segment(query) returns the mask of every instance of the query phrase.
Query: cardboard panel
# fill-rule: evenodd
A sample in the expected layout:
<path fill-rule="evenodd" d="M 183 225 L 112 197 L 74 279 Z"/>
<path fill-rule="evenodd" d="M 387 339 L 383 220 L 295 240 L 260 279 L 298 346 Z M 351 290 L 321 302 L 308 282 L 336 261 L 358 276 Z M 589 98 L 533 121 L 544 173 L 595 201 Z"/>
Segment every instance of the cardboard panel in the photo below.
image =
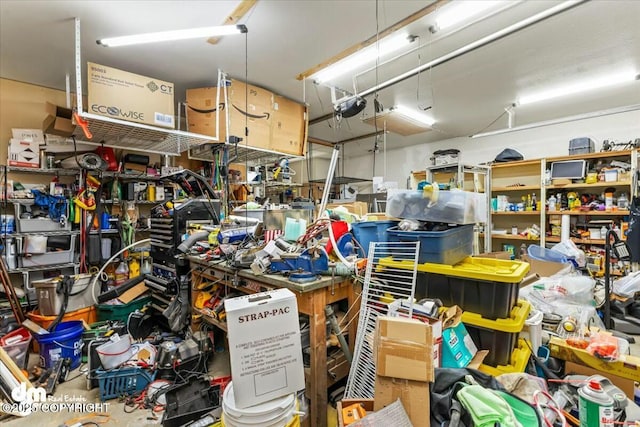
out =
<path fill-rule="evenodd" d="M 432 381 L 434 377 L 433 356 L 433 339 L 430 325 L 413 319 L 386 317 L 382 317 L 377 320 L 376 331 L 376 369 L 377 375 L 388 377 L 400 378 L 419 381 Z"/>
<path fill-rule="evenodd" d="M 394 402 L 399 398 L 414 427 L 430 427 L 430 395 L 428 382 L 413 381 L 409 380 L 377 376 L 375 384 L 374 410 L 377 411 Z"/>
<path fill-rule="evenodd" d="M 290 100 L 281 96 L 275 96 L 273 106 L 273 113 L 270 145 L 271 149 L 279 152 L 300 156 L 304 154 L 306 140 L 307 122 L 307 110 L 305 105 Z"/>
<path fill-rule="evenodd" d="M 123 120 L 170 128 L 175 128 L 174 89 L 173 83 L 135 74 L 109 67 L 88 62 L 88 112 Z"/>
<path fill-rule="evenodd" d="M 218 91 L 218 87 L 203 87 L 205 88 L 186 89 L 186 111 L 188 131 L 191 132 L 214 137 L 218 135 L 218 140 L 222 142 L 226 140 L 226 117 L 224 95 L 221 91 L 219 100 L 217 97 Z M 216 117 L 218 110 L 218 128 L 216 128 Z"/>
<path fill-rule="evenodd" d="M 236 80 L 232 80 L 231 85 L 228 89 L 228 97 L 230 121 L 228 134 L 243 138 L 242 144 L 257 148 L 270 149 L 271 126 L 272 120 L 272 107 L 274 99 L 273 93 L 265 89 Z M 245 129 L 248 129 L 248 135 L 245 135 Z"/>

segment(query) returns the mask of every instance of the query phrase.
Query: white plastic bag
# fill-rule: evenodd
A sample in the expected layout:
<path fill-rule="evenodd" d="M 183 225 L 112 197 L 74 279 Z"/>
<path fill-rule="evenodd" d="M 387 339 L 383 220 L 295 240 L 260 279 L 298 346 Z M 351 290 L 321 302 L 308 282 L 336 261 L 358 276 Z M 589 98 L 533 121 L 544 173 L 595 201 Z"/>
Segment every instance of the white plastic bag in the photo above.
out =
<path fill-rule="evenodd" d="M 614 281 L 612 291 L 617 295 L 624 297 L 630 298 L 634 297 L 637 292 L 640 292 L 640 271 L 631 273 L 625 277 L 619 279 Z"/>
<path fill-rule="evenodd" d="M 586 264 L 586 256 L 584 252 L 578 248 L 572 240 L 568 239 L 559 243 L 552 247 L 552 249 L 561 253 L 567 256 L 567 258 L 574 260 L 577 263 L 578 267 L 584 267 Z"/>

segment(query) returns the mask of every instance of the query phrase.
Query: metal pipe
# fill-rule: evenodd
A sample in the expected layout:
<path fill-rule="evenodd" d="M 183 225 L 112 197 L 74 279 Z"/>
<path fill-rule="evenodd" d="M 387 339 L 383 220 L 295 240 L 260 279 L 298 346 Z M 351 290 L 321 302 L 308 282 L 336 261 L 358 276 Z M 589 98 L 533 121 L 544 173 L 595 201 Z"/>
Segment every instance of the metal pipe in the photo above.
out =
<path fill-rule="evenodd" d="M 423 71 L 437 66 L 482 47 L 509 35 L 513 34 L 532 25 L 570 9 L 583 3 L 588 0 L 570 0 L 557 5 L 484 37 L 477 40 L 451 52 L 419 66 L 399 75 L 359 93 L 359 97 L 364 97 L 376 92 L 387 88 L 414 76 Z M 351 97 L 344 97 L 336 101 L 336 103 L 342 103 Z"/>
<path fill-rule="evenodd" d="M 326 207 L 332 183 L 336 165 L 339 154 L 339 146 L 335 146 L 333 151 L 325 184 L 319 210 L 319 215 L 322 215 Z"/>

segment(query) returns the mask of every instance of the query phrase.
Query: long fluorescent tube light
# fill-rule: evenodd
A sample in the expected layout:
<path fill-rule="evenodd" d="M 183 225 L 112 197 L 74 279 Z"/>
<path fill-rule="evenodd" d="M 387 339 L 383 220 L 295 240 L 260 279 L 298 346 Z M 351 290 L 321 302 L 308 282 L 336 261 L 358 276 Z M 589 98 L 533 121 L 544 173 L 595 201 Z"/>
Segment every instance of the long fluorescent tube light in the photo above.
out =
<path fill-rule="evenodd" d="M 445 29 L 467 20 L 472 17 L 488 9 L 497 6 L 505 1 L 494 1 L 474 0 L 472 1 L 467 1 L 453 2 L 443 8 L 442 12 L 437 17 L 435 23 L 437 29 Z"/>
<path fill-rule="evenodd" d="M 379 41 L 378 47 L 373 44 L 349 56 L 338 62 L 327 67 L 313 75 L 313 79 L 319 83 L 324 83 L 353 70 L 359 67 L 375 60 L 378 55 L 382 57 L 396 51 L 412 42 L 414 39 L 404 32 L 403 34 L 393 35 Z"/>
<path fill-rule="evenodd" d="M 511 128 L 508 128 L 471 135 L 471 138 L 478 138 L 498 135 L 526 130 L 563 123 L 601 117 L 608 115 L 618 114 L 640 110 L 640 103 L 631 105 L 604 110 L 571 116 L 539 122 L 532 123 Z"/>
<path fill-rule="evenodd" d="M 117 47 L 130 45 L 151 43 L 158 42 L 183 40 L 195 38 L 203 38 L 237 34 L 246 33 L 248 29 L 243 25 L 225 25 L 218 26 L 195 28 L 182 30 L 168 31 L 141 34 L 108 38 L 97 40 L 97 44 L 107 47 Z"/>
<path fill-rule="evenodd" d="M 435 123 L 435 119 L 431 117 L 421 114 L 414 110 L 402 105 L 398 105 L 391 110 L 394 112 L 396 112 L 412 120 L 426 125 L 430 127 Z"/>
<path fill-rule="evenodd" d="M 517 105 L 525 105 L 546 100 L 554 99 L 559 97 L 571 95 L 593 90 L 621 84 L 626 82 L 630 82 L 638 79 L 638 73 L 634 70 L 628 70 L 611 74 L 596 78 L 566 85 L 520 97 L 517 101 Z"/>

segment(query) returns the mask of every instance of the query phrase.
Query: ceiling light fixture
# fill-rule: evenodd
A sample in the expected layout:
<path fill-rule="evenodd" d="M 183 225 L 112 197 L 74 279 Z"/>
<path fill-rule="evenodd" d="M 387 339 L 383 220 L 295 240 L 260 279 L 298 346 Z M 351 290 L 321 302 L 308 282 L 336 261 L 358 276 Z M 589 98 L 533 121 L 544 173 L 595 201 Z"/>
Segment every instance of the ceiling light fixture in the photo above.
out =
<path fill-rule="evenodd" d="M 425 124 L 430 127 L 436 122 L 433 118 L 422 114 L 412 109 L 402 105 L 398 105 L 391 110 L 400 114 L 411 120 L 415 121 L 422 124 Z"/>
<path fill-rule="evenodd" d="M 617 72 L 592 79 L 566 85 L 520 97 L 517 102 L 518 106 L 526 105 L 538 102 L 581 93 L 597 89 L 609 87 L 636 80 L 640 77 L 635 70 L 627 70 L 622 72 Z"/>
<path fill-rule="evenodd" d="M 361 66 L 373 61 L 378 57 L 382 57 L 398 50 L 414 41 L 415 37 L 410 36 L 405 33 L 402 34 L 392 35 L 379 41 L 379 47 L 375 43 L 315 73 L 312 77 L 317 83 L 324 83 L 334 79 Z"/>
<path fill-rule="evenodd" d="M 106 38 L 97 40 L 97 44 L 106 47 L 115 47 L 158 42 L 183 40 L 197 38 L 203 38 L 246 33 L 248 28 L 244 25 L 225 25 L 221 26 L 217 26 L 196 28 L 181 30 L 157 32 L 134 35 Z"/>
<path fill-rule="evenodd" d="M 532 123 L 515 127 L 507 128 L 491 131 L 471 135 L 471 138 L 478 138 L 498 135 L 533 129 L 541 127 L 576 121 L 603 117 L 609 115 L 620 114 L 633 111 L 640 111 L 640 103 L 631 105 L 593 112 L 544 121 Z"/>
<path fill-rule="evenodd" d="M 467 1 L 453 2 L 447 7 L 443 7 L 442 12 L 439 13 L 436 19 L 435 24 L 430 30 L 434 32 L 455 26 L 455 25 L 467 20 L 476 15 L 486 10 L 505 3 L 504 1 L 494 1 L 474 0 L 472 1 Z"/>

